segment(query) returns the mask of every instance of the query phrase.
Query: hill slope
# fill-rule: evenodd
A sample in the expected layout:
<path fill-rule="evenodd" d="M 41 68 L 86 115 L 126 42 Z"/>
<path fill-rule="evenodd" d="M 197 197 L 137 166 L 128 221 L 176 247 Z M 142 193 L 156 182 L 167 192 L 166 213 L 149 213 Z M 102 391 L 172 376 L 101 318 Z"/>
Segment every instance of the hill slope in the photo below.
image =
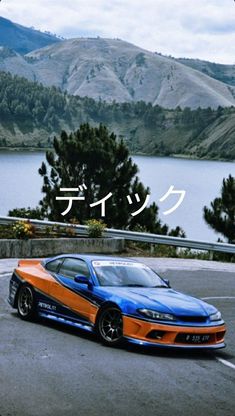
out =
<path fill-rule="evenodd" d="M 35 30 L 31 28 L 28 28 L 12 22 L 10 20 L 0 17 L 0 45 L 7 48 L 12 49 L 21 54 L 25 54 L 31 51 L 45 46 L 54 43 L 61 41 L 55 36 Z"/>
<path fill-rule="evenodd" d="M 99 38 L 93 39 L 82 38 L 63 41 L 32 52 L 23 57 L 16 54 L 11 56 L 3 50 L 0 59 L 0 70 L 9 71 L 14 74 L 26 77 L 30 80 L 42 82 L 46 86 L 54 85 L 73 95 L 88 96 L 96 100 L 124 102 L 136 102 L 141 100 L 168 108 L 184 107 L 197 108 L 215 108 L 219 106 L 228 107 L 235 104 L 235 88 L 218 81 L 202 73 L 163 56 L 157 55 L 120 40 Z"/>
<path fill-rule="evenodd" d="M 41 148 L 51 146 L 53 136 L 60 133 L 61 129 L 69 131 L 77 129 L 81 123 L 89 122 L 93 125 L 100 123 L 105 124 L 120 137 L 124 139 L 132 153 L 139 153 L 157 155 L 172 155 L 179 154 L 192 157 L 235 160 L 235 108 L 228 108 L 215 110 L 207 109 L 198 109 L 193 111 L 187 108 L 183 110 L 179 108 L 175 110 L 169 110 L 143 102 L 133 103 L 118 103 L 110 104 L 88 98 L 70 96 L 61 92 L 54 87 L 46 88 L 33 82 L 5 73 L 0 73 L 0 147 L 37 147 Z"/>
<path fill-rule="evenodd" d="M 199 60 L 201 59 L 196 59 L 178 58 L 180 59 L 176 59 L 176 61 L 201 72 L 213 78 L 225 83 L 229 85 L 235 86 L 235 65 L 231 65 L 221 64 L 207 61 Z"/>

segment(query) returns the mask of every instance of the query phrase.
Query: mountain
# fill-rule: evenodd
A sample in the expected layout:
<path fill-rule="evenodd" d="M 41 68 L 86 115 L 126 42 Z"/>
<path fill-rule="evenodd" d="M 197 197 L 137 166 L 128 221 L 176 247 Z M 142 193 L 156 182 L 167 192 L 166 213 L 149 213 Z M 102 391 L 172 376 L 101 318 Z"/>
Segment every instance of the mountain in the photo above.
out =
<path fill-rule="evenodd" d="M 1 49 L 0 54 L 0 70 L 23 76 L 30 80 L 39 82 L 46 86 L 56 86 L 72 95 L 87 96 L 97 100 L 104 100 L 108 102 L 132 102 L 143 101 L 162 106 L 166 108 L 189 107 L 193 109 L 200 107 L 205 108 L 229 107 L 235 105 L 235 87 L 228 85 L 174 60 L 145 50 L 123 41 L 116 39 L 88 38 L 78 38 L 56 43 L 31 52 L 24 57 L 7 49 Z"/>
<path fill-rule="evenodd" d="M 194 69 L 195 69 L 211 77 L 229 85 L 235 86 L 235 65 L 230 65 L 222 64 L 196 59 L 178 58 L 180 59 L 176 59 L 176 61 Z"/>
<path fill-rule="evenodd" d="M 194 59 L 181 58 L 177 59 L 150 52 L 118 39 L 88 38 L 71 39 L 62 41 L 57 37 L 49 33 L 43 33 L 32 28 L 28 28 L 12 22 L 0 16 L 0 70 L 23 76 L 30 80 L 40 82 L 47 86 L 56 86 L 72 95 L 86 96 L 99 100 L 122 102 L 132 102 L 143 101 L 162 106 L 166 108 L 187 107 L 194 109 L 199 107 L 206 108 L 228 107 L 235 105 L 235 65 L 225 65 Z"/>
<path fill-rule="evenodd" d="M 58 90 L 54 87 L 46 87 L 19 77 L 0 72 L 0 148 L 6 147 L 10 148 L 15 147 L 21 148 L 33 147 L 43 148 L 51 146 L 54 134 L 59 135 L 62 128 L 69 132 L 77 129 L 81 123 L 88 122 L 93 125 L 103 123 L 121 139 L 125 141 L 131 152 L 152 155 L 175 155 L 188 156 L 192 158 L 201 158 L 235 160 L 235 108 L 202 109 L 192 110 L 188 108 L 171 110 L 145 103 L 146 102 L 114 103 L 110 104 L 85 97 L 71 96 Z"/>
<path fill-rule="evenodd" d="M 43 33 L 32 28 L 28 28 L 12 22 L 10 20 L 0 17 L 0 46 L 2 46 L 14 50 L 20 54 L 25 54 L 33 50 L 38 49 L 50 44 L 57 43 L 61 40 L 55 36 L 48 33 Z"/>

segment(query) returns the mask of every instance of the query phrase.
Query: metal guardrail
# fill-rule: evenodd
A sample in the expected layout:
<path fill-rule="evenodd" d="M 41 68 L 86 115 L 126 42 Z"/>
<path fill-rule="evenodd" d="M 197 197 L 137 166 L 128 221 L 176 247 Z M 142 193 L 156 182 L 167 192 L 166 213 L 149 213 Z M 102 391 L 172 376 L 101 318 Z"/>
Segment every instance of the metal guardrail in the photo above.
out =
<path fill-rule="evenodd" d="M 150 243 L 151 244 L 159 244 L 192 249 L 209 251 L 210 252 L 218 252 L 231 253 L 235 254 L 235 245 L 231 244 L 214 242 L 209 242 L 201 240 L 195 240 L 184 238 L 174 237 L 170 236 L 147 233 L 106 228 L 104 231 L 104 237 L 118 237 L 133 241 Z M 38 228 L 42 228 L 50 226 L 58 226 L 62 228 L 72 228 L 76 234 L 81 235 L 88 235 L 88 227 L 84 225 L 80 225 L 68 223 L 55 222 L 43 220 L 29 219 L 14 217 L 0 216 L 0 224 L 4 225 L 8 225 L 12 224 L 17 221 L 29 221 Z"/>
<path fill-rule="evenodd" d="M 154 244 L 161 244 L 165 245 L 185 248 L 189 248 L 197 250 L 203 250 L 212 252 L 216 251 L 226 253 L 235 253 L 235 245 L 233 244 L 207 242 L 209 241 L 192 240 L 187 238 L 173 237 L 165 235 L 154 234 L 146 233 L 142 233 L 134 231 L 117 230 L 113 228 L 106 228 L 104 232 L 104 237 L 120 237 L 126 240 L 138 241 L 138 242 Z M 60 222 L 46 221 L 30 219 L 30 222 L 38 228 L 42 228 L 46 227 L 57 226 L 63 228 L 72 228 L 76 234 L 81 235 L 88 235 L 88 227 L 85 225 L 80 225 Z M 12 224 L 17 221 L 28 221 L 28 218 L 6 217 L 0 216 L 0 224 L 4 225 L 8 225 Z"/>

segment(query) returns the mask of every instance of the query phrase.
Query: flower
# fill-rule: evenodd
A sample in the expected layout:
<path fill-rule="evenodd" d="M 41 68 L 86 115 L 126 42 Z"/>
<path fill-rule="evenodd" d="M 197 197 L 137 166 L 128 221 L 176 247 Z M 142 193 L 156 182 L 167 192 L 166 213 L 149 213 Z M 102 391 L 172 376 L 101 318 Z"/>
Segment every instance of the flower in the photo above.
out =
<path fill-rule="evenodd" d="M 33 237 L 35 234 L 35 227 L 29 222 L 31 221 L 17 221 L 12 227 L 15 238 L 20 239 L 24 239 L 26 240 Z"/>

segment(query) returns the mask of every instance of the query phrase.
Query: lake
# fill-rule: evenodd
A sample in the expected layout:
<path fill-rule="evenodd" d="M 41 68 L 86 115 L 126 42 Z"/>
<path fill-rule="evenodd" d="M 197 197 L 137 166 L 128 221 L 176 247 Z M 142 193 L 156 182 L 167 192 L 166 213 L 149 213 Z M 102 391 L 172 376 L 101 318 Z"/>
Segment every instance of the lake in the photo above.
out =
<path fill-rule="evenodd" d="M 159 207 L 159 214 L 162 221 L 172 227 L 179 225 L 185 230 L 188 238 L 215 241 L 221 236 L 210 229 L 204 221 L 202 215 L 204 205 L 209 205 L 212 200 L 219 195 L 223 178 L 231 174 L 235 177 L 235 163 L 228 162 L 192 160 L 163 157 L 134 156 L 133 159 L 139 168 L 139 177 L 145 186 L 149 186 L 150 190 L 150 203 L 155 201 Z M 42 179 L 38 173 L 38 169 L 45 157 L 43 152 L 0 152 L 0 215 L 7 215 L 9 209 L 17 207 L 35 207 L 40 199 L 41 195 Z M 186 190 L 185 197 L 181 205 L 172 213 L 168 215 L 163 214 L 175 205 L 178 199 L 178 195 L 171 195 L 163 202 L 159 201 L 166 193 L 172 184 L 176 190 Z"/>

